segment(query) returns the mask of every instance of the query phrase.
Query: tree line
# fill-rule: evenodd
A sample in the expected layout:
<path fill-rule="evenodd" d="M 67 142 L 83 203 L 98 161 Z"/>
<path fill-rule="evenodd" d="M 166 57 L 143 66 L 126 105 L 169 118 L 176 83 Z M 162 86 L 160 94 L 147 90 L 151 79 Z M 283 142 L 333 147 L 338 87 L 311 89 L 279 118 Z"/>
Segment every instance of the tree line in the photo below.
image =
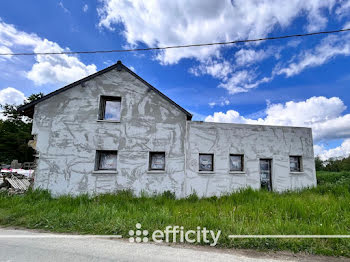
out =
<path fill-rule="evenodd" d="M 34 156 L 35 152 L 32 148 L 28 146 L 28 142 L 34 138 L 31 134 L 32 126 L 32 119 L 24 116 L 16 110 L 22 105 L 2 104 L 4 105 L 0 105 L 2 115 L 4 116 L 2 120 L 0 117 L 0 164 L 10 164 L 12 160 L 17 160 L 21 163 L 26 162 L 30 162 L 34 161 Z M 29 103 L 44 96 L 43 93 L 31 94 L 23 104 Z"/>
<path fill-rule="evenodd" d="M 315 158 L 315 163 L 316 171 L 328 171 L 333 172 L 346 171 L 350 171 L 350 156 L 346 157 L 348 158 L 338 159 L 333 159 L 331 158 L 327 160 L 323 161 L 318 157 Z"/>

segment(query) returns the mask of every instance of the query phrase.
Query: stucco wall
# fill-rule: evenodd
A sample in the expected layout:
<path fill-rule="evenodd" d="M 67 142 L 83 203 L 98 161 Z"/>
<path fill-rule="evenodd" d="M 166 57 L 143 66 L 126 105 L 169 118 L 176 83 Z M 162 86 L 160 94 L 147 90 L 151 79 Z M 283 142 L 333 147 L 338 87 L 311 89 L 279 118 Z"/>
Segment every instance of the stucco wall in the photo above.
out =
<path fill-rule="evenodd" d="M 37 150 L 39 154 L 38 165 L 36 172 L 35 187 L 50 189 L 55 194 L 103 193 L 124 189 L 132 189 L 135 193 L 139 193 L 143 190 L 149 193 L 159 192 L 170 190 L 180 196 L 183 191 L 184 171 L 184 143 L 186 115 L 126 71 L 113 70 L 97 77 L 85 83 L 84 87 L 80 85 L 52 97 L 36 105 L 34 116 L 32 133 L 37 135 Z M 100 95 L 117 96 L 121 97 L 121 119 L 120 123 L 97 121 Z M 95 150 L 118 150 L 118 163 L 117 172 L 93 172 L 95 165 Z M 166 172 L 154 173 L 148 172 L 149 151 L 166 151 Z"/>
<path fill-rule="evenodd" d="M 273 189 L 279 191 L 316 185 L 311 129 L 301 128 L 209 123 L 186 121 L 186 114 L 160 96 L 139 80 L 125 70 L 119 71 L 115 69 L 43 101 L 35 106 L 32 133 L 37 136 L 38 163 L 35 180 L 35 187 L 49 189 L 54 195 L 87 193 L 91 194 L 110 192 L 126 189 L 130 189 L 138 195 L 143 191 L 147 193 L 160 193 L 168 190 L 175 193 L 177 197 L 184 197 L 194 192 L 201 196 L 219 195 L 244 187 L 260 188 L 259 158 L 271 158 L 273 163 L 272 178 Z M 121 123 L 98 121 L 100 95 L 121 97 Z M 118 150 L 117 172 L 94 171 L 96 150 Z M 165 171 L 149 172 L 149 151 L 164 151 L 166 155 Z M 198 172 L 198 153 L 214 153 L 214 172 L 205 174 Z M 244 173 L 229 173 L 229 153 L 236 154 L 244 154 L 245 166 Z M 289 173 L 289 155 L 301 155 L 303 160 L 303 172 L 298 174 Z"/>
<path fill-rule="evenodd" d="M 201 196 L 211 196 L 219 193 L 225 193 L 249 186 L 256 189 L 260 189 L 259 158 L 265 158 L 272 159 L 272 188 L 276 191 L 292 190 L 316 185 L 316 180 L 313 150 L 312 131 L 308 128 L 266 126 L 216 123 L 198 122 L 188 122 L 187 131 L 188 143 L 186 143 L 187 166 L 186 179 L 186 194 L 190 194 L 194 192 Z M 214 172 L 198 172 L 199 153 L 209 153 L 214 154 Z M 244 154 L 244 172 L 229 172 L 229 154 Z M 290 173 L 289 158 L 290 155 L 298 155 L 302 156 L 303 173 Z"/>

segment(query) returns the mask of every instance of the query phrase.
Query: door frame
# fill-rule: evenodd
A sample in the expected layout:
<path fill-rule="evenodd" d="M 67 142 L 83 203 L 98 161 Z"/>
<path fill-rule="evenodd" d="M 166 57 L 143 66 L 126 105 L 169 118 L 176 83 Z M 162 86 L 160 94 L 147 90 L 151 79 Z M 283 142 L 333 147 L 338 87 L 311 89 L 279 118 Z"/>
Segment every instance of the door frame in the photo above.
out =
<path fill-rule="evenodd" d="M 259 174 L 260 188 L 261 190 L 261 171 L 260 162 L 261 160 L 265 160 L 269 161 L 270 171 L 270 186 L 271 190 L 269 191 L 273 191 L 273 178 L 272 180 L 273 176 L 272 177 L 273 173 L 272 169 L 273 165 L 273 159 L 271 158 L 259 158 Z"/>

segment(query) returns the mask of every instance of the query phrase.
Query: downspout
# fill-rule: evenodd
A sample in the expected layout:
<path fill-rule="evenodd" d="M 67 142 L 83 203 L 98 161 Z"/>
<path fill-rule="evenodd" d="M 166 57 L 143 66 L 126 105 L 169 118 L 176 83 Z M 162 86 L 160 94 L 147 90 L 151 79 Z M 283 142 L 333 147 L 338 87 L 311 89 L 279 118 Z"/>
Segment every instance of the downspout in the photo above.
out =
<path fill-rule="evenodd" d="M 188 133 L 188 122 L 187 117 L 186 115 L 185 124 L 185 130 L 184 147 L 184 188 L 183 197 L 187 196 L 186 195 L 187 189 L 187 150 L 188 136 L 187 131 Z"/>

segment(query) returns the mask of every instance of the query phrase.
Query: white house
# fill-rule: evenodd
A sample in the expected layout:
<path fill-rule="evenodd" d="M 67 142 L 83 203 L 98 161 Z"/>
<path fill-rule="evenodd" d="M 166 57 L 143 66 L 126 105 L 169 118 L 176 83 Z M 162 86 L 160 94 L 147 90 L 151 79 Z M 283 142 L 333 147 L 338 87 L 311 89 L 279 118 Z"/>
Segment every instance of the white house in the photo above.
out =
<path fill-rule="evenodd" d="M 194 192 L 200 196 L 209 196 L 225 194 L 241 188 L 250 187 L 256 189 L 265 188 L 276 191 L 293 190 L 316 185 L 312 132 L 310 128 L 255 125 L 212 123 L 191 121 L 192 115 L 118 61 L 116 64 L 51 93 L 38 100 L 23 106 L 19 110 L 33 119 L 32 133 L 36 139 L 37 162 L 35 181 L 35 188 L 49 189 L 54 195 L 88 193 L 92 194 L 110 192 L 127 189 L 137 194 L 144 192 L 153 194 L 168 191 L 174 192 L 177 197 L 185 197 Z"/>

